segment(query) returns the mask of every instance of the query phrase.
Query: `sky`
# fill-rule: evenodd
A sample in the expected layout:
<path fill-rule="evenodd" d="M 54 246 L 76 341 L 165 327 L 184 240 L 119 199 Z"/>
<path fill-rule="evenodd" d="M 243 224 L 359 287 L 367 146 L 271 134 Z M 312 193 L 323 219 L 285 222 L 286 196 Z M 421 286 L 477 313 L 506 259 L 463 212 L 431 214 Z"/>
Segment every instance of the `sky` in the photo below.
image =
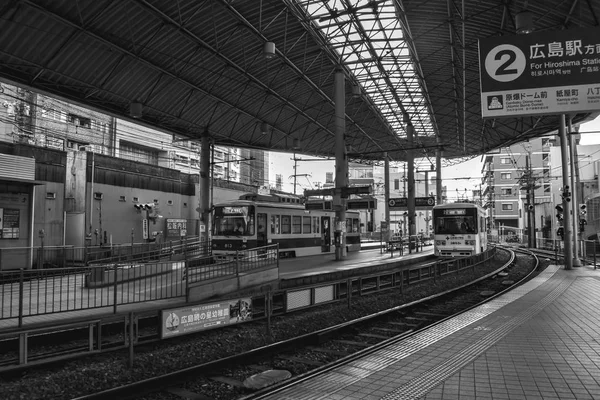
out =
<path fill-rule="evenodd" d="M 465 188 L 470 195 L 471 190 L 478 189 L 481 182 L 482 157 L 480 156 L 466 162 L 442 169 L 443 183 L 447 188 L 449 198 L 455 197 L 457 188 L 460 194 L 464 194 Z M 302 194 L 305 189 L 316 189 L 318 182 L 325 183 L 326 172 L 335 172 L 335 164 L 333 160 L 327 161 L 300 161 L 308 159 L 314 159 L 315 157 L 296 154 L 296 158 L 301 160 L 297 162 L 296 175 L 302 175 L 297 177 L 296 194 Z M 283 191 L 293 193 L 294 153 L 282 153 L 270 152 L 270 184 L 274 187 L 276 174 L 283 174 Z M 600 116 L 592 121 L 581 125 L 580 129 L 581 137 L 580 145 L 600 144 Z"/>

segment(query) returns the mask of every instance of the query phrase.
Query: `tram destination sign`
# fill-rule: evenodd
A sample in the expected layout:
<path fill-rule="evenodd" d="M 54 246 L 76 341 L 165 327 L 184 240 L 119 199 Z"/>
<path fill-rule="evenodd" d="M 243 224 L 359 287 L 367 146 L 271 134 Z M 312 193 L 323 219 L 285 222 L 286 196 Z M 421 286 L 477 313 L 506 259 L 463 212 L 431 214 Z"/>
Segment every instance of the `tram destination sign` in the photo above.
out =
<path fill-rule="evenodd" d="M 543 114 L 555 114 L 596 111 L 600 109 L 600 28 L 537 32 L 526 35 L 492 37 L 479 40 L 479 50 L 482 117 L 489 118 Z"/>

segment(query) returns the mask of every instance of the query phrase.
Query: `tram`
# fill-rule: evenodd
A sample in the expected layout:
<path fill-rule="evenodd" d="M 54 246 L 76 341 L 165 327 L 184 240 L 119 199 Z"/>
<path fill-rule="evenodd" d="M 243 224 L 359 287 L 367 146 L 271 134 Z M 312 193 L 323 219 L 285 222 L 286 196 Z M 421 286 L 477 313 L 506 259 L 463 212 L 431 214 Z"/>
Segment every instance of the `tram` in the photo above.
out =
<path fill-rule="evenodd" d="M 447 204 L 439 205 L 433 207 L 434 247 L 434 255 L 442 257 L 462 257 L 478 254 L 486 250 L 487 246 L 487 211 L 482 207 L 476 204 L 470 203 L 451 203 Z"/>
<path fill-rule="evenodd" d="M 332 253 L 335 252 L 334 234 L 335 212 L 330 210 L 306 209 L 301 197 L 283 194 L 260 194 L 250 193 L 242 195 L 239 199 L 216 204 L 213 208 L 212 241 L 212 254 L 217 259 L 230 259 L 236 256 L 236 252 L 275 244 L 279 244 L 279 256 L 283 258 Z M 347 251 L 360 251 L 360 213 L 350 209 L 346 214 L 345 234 Z"/>

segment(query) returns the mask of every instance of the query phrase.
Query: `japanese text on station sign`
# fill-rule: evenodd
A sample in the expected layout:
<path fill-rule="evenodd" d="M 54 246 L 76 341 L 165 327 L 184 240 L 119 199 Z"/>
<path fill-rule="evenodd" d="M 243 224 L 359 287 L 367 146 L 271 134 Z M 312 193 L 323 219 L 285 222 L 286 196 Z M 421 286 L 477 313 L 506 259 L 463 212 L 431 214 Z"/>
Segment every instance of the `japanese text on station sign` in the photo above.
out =
<path fill-rule="evenodd" d="M 480 40 L 479 46 L 480 56 L 481 100 L 483 117 L 494 117 L 541 114 L 551 114 L 592 111 L 600 109 L 600 29 L 594 28 L 535 33 L 527 35 L 494 37 Z"/>

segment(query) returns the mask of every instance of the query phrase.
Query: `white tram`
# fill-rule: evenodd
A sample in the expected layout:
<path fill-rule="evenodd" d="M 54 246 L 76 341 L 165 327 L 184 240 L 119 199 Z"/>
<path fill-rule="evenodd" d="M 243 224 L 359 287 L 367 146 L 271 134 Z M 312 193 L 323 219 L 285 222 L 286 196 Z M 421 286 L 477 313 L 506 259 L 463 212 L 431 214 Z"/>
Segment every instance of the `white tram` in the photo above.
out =
<path fill-rule="evenodd" d="M 214 205 L 212 224 L 212 254 L 217 258 L 224 259 L 231 258 L 239 251 L 275 244 L 279 244 L 279 257 L 291 257 L 330 253 L 335 253 L 334 233 L 335 212 L 330 210 L 307 210 L 300 197 L 282 194 L 257 194 L 251 193 L 243 195 L 237 200 L 232 200 Z M 348 251 L 360 251 L 360 229 L 359 212 L 350 209 L 346 214 L 346 247 Z"/>
<path fill-rule="evenodd" d="M 469 256 L 480 253 L 486 250 L 487 246 L 487 211 L 482 207 L 476 204 L 470 203 L 450 203 L 448 204 L 438 205 L 433 207 L 434 251 L 435 256 L 448 257 L 460 257 Z"/>

